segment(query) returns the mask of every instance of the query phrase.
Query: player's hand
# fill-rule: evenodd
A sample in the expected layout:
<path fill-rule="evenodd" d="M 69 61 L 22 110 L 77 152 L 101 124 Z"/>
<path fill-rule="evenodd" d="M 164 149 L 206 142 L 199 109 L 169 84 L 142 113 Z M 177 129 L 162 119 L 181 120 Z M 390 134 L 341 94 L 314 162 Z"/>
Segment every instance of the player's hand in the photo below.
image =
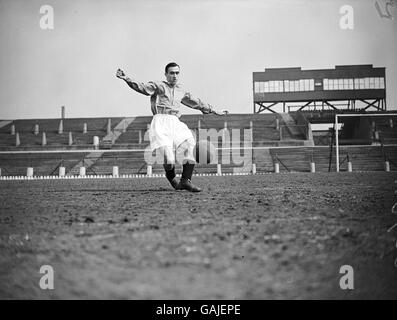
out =
<path fill-rule="evenodd" d="M 116 74 L 116 78 L 117 77 L 123 80 L 127 79 L 126 78 L 126 75 L 123 70 L 119 69 L 118 69 Z"/>
<path fill-rule="evenodd" d="M 219 111 L 220 110 L 213 109 L 212 112 L 213 113 L 220 116 L 227 115 L 229 112 L 227 110 L 223 109 Z"/>

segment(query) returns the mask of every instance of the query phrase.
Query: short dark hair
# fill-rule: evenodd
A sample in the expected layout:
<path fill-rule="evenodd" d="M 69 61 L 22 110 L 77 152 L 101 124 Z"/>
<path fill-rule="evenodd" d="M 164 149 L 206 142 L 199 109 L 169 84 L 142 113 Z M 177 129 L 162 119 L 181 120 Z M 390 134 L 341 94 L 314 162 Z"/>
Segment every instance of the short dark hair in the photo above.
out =
<path fill-rule="evenodd" d="M 180 67 L 177 63 L 173 62 L 171 62 L 167 64 L 165 68 L 165 73 L 167 73 L 169 68 L 172 67 L 177 67 L 181 68 Z"/>

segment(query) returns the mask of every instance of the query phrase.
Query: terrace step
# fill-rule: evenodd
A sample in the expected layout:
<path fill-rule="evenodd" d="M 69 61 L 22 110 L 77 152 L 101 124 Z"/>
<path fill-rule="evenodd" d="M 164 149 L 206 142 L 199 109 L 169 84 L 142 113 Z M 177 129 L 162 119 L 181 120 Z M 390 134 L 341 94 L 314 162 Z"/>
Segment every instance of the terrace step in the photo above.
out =
<path fill-rule="evenodd" d="M 110 146 L 114 144 L 118 138 L 122 135 L 124 130 L 126 130 L 131 123 L 136 119 L 136 117 L 133 117 L 129 118 L 125 118 L 120 121 L 113 129 L 110 133 L 105 136 L 102 140 L 105 145 L 109 145 L 110 142 Z"/>
<path fill-rule="evenodd" d="M 67 172 L 67 175 L 78 175 L 79 173 L 80 167 L 84 167 L 87 169 L 86 170 L 91 168 L 95 163 L 103 154 L 103 152 L 93 152 L 89 154 L 84 156 L 84 158 L 75 165 L 71 170 Z"/>
<path fill-rule="evenodd" d="M 13 122 L 14 121 L 8 120 L 3 120 L 1 121 L 0 122 L 0 128 L 1 128 L 8 125 L 9 124 Z"/>

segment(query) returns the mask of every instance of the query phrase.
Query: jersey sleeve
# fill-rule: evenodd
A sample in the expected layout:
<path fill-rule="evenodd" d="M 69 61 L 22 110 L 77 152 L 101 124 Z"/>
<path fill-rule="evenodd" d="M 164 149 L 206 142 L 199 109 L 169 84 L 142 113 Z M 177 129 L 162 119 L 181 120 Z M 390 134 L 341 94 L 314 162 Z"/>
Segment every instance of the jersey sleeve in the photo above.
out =
<path fill-rule="evenodd" d="M 193 109 L 201 110 L 200 111 L 204 114 L 210 114 L 213 108 L 212 106 L 206 103 L 205 103 L 198 98 L 193 97 L 190 93 L 186 92 L 184 96 L 181 101 L 182 104 Z"/>
<path fill-rule="evenodd" d="M 128 78 L 127 83 L 131 88 L 137 92 L 145 95 L 150 96 L 157 94 L 161 88 L 160 87 L 158 83 L 154 81 L 150 81 L 146 83 L 136 81 L 132 79 Z"/>

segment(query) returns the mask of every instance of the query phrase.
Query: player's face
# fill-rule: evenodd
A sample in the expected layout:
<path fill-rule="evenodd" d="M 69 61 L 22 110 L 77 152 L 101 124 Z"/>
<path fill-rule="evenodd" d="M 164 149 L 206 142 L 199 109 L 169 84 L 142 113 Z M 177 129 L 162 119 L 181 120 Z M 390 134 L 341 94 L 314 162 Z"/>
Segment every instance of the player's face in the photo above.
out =
<path fill-rule="evenodd" d="M 179 77 L 179 67 L 177 66 L 173 67 L 169 67 L 166 74 L 167 82 L 173 85 L 177 84 Z"/>

